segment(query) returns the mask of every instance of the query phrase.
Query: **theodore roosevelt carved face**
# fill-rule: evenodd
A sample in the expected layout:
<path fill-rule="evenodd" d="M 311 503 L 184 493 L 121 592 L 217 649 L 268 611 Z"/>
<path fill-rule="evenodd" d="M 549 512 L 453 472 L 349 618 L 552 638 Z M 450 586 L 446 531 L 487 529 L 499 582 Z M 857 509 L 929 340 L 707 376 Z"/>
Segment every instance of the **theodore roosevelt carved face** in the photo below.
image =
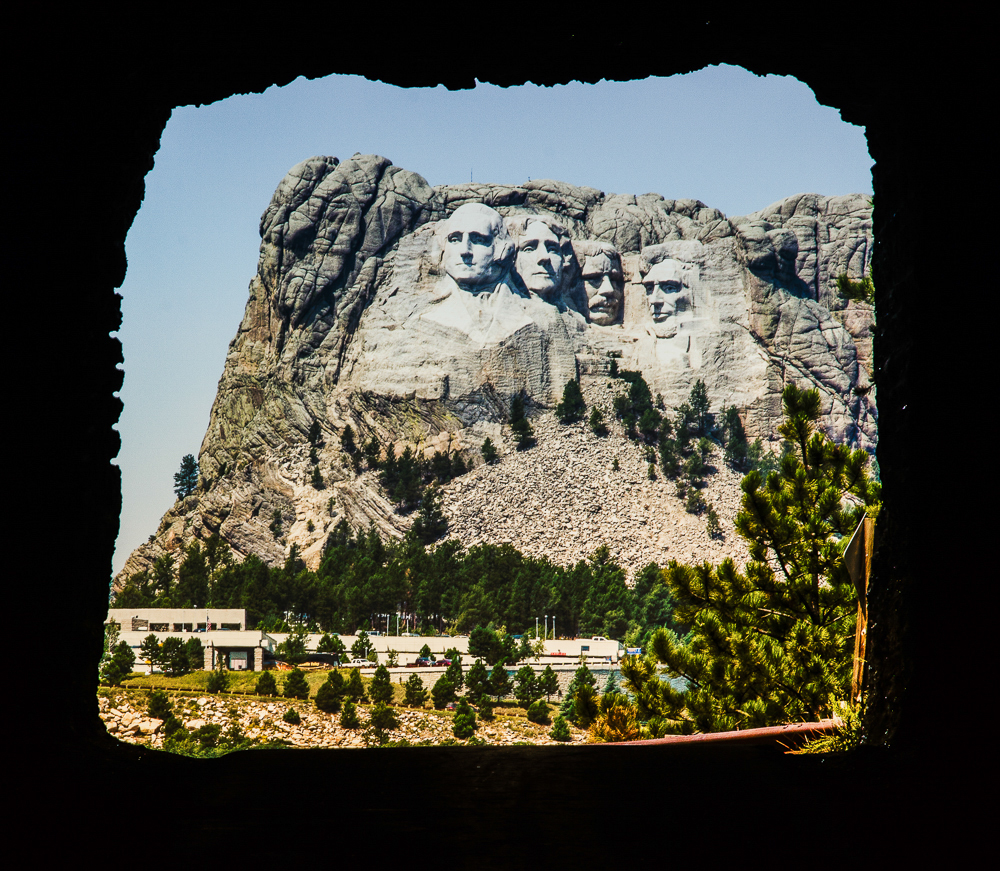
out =
<path fill-rule="evenodd" d="M 475 293 L 492 290 L 502 275 L 512 252 L 513 245 L 501 216 L 490 207 L 476 203 L 460 206 L 445 223 L 443 245 L 443 266 L 446 273 L 462 288 Z"/>
<path fill-rule="evenodd" d="M 599 250 L 585 256 L 581 274 L 588 299 L 589 318 L 592 323 L 603 326 L 611 325 L 618 321 L 622 307 L 623 293 L 622 274 L 619 256 L 616 250 L 610 245 L 602 245 Z"/>
<path fill-rule="evenodd" d="M 542 296 L 547 296 L 558 290 L 562 283 L 563 271 L 567 257 L 563 241 L 546 222 L 538 220 L 528 222 L 523 235 L 518 239 L 515 270 L 527 289 Z"/>

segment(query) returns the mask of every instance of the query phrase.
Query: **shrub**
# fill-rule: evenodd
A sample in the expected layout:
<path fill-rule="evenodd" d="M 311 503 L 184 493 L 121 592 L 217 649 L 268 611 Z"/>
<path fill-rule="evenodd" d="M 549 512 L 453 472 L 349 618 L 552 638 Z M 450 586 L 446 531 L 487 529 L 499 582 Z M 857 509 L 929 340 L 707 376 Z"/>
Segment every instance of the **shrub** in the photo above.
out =
<path fill-rule="evenodd" d="M 531 722 L 542 725 L 547 725 L 551 722 L 549 704 L 539 698 L 529 706 L 527 710 L 527 719 Z"/>
<path fill-rule="evenodd" d="M 220 668 L 211 672 L 208 678 L 207 685 L 208 692 L 213 693 L 225 692 L 229 684 L 229 677 L 227 672 Z"/>
<path fill-rule="evenodd" d="M 697 514 L 701 512 L 705 507 L 705 502 L 700 491 L 695 487 L 688 488 L 685 504 L 685 508 L 688 513 Z"/>
<path fill-rule="evenodd" d="M 182 740 L 188 735 L 187 730 L 181 720 L 171 713 L 165 720 L 162 727 L 162 734 L 165 740 L 173 739 Z"/>
<path fill-rule="evenodd" d="M 156 690 L 149 695 L 147 706 L 147 713 L 149 717 L 165 721 L 172 715 L 172 706 L 166 693 L 160 690 Z"/>
<path fill-rule="evenodd" d="M 116 661 L 112 660 L 105 664 L 101 672 L 100 679 L 103 685 L 111 687 L 120 687 L 125 677 L 119 665 Z"/>
<path fill-rule="evenodd" d="M 605 742 L 618 742 L 638 740 L 642 737 L 640 728 L 637 722 L 637 708 L 624 696 L 618 693 L 609 693 L 602 697 L 600 711 L 591 728 L 590 735 L 593 740 Z"/>
<path fill-rule="evenodd" d="M 272 672 L 264 671 L 255 683 L 255 693 L 260 696 L 278 696 L 278 691 L 277 684 Z"/>
<path fill-rule="evenodd" d="M 706 530 L 711 538 L 723 538 L 722 530 L 718 516 L 713 506 L 709 505 L 708 508 Z"/>
<path fill-rule="evenodd" d="M 562 716 L 558 716 L 556 719 L 550 732 L 550 736 L 554 741 L 569 742 L 571 737 L 568 723 Z"/>
<path fill-rule="evenodd" d="M 301 721 L 301 718 L 298 712 L 293 708 L 287 709 L 282 718 L 284 722 L 293 725 L 300 725 Z"/>
<path fill-rule="evenodd" d="M 216 746 L 221 735 L 222 729 L 220 725 L 216 724 L 207 724 L 194 731 L 191 737 L 198 741 L 203 749 L 211 748 Z"/>
<path fill-rule="evenodd" d="M 381 702 L 374 705 L 371 712 L 370 719 L 370 725 L 375 729 L 381 732 L 388 731 L 399 727 L 398 719 L 394 710 L 391 706 Z"/>
<path fill-rule="evenodd" d="M 590 428 L 595 435 L 602 437 L 607 436 L 609 432 L 604 416 L 601 410 L 593 406 L 589 420 L 589 424 Z"/>

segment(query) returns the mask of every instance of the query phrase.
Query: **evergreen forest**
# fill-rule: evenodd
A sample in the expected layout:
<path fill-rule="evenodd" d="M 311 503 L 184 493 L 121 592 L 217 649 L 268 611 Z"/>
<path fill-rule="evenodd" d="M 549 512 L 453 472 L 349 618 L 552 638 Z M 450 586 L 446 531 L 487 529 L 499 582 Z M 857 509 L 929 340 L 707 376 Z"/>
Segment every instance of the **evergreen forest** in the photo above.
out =
<path fill-rule="evenodd" d="M 316 571 L 307 571 L 294 546 L 283 566 L 270 568 L 253 555 L 240 564 L 233 563 L 224 544 L 215 535 L 204 546 L 196 541 L 187 548 L 178 568 L 170 556 L 159 557 L 151 571 L 136 574 L 114 600 L 114 607 L 209 607 L 246 609 L 248 627 L 280 631 L 300 622 L 318 631 L 348 634 L 385 626 L 384 614 L 401 614 L 411 629 L 424 633 L 453 632 L 467 634 L 478 626 L 504 627 L 510 635 L 534 631 L 536 617 L 554 619 L 560 636 L 602 635 L 638 645 L 657 628 L 679 629 L 671 622 L 672 602 L 659 567 L 652 562 L 639 572 L 631 589 L 624 570 L 603 546 L 587 560 L 568 567 L 523 554 L 510 545 L 478 545 L 466 550 L 452 539 L 431 547 L 412 535 L 399 542 L 383 542 L 374 531 L 353 533 L 343 522 L 331 534 L 323 560 Z"/>

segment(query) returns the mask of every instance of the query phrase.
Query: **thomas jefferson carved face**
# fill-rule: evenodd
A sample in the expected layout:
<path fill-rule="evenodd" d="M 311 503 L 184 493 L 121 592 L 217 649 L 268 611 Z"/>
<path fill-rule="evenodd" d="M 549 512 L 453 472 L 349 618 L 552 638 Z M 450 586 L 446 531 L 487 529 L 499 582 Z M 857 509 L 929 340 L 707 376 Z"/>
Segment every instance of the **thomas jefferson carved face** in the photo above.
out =
<path fill-rule="evenodd" d="M 457 209 L 448 220 L 444 232 L 444 246 L 443 265 L 446 273 L 450 276 L 464 289 L 476 292 L 492 289 L 502 274 L 512 245 L 501 217 L 496 211 L 482 204 L 466 204 Z"/>
<path fill-rule="evenodd" d="M 530 291 L 545 296 L 558 289 L 562 282 L 562 275 L 566 257 L 559 237 L 543 221 L 533 221 L 527 225 L 524 235 L 518 240 L 516 263 L 516 270 L 524 284 Z"/>
<path fill-rule="evenodd" d="M 661 324 L 687 311 L 690 305 L 689 293 L 684 285 L 681 265 L 677 260 L 668 259 L 654 265 L 642 280 L 645 289 L 650 310 L 654 323 Z"/>
<path fill-rule="evenodd" d="M 588 298 L 589 318 L 591 322 L 603 326 L 615 323 L 618 319 L 621 311 L 623 294 L 621 268 L 605 251 L 586 257 L 582 271 L 582 277 Z"/>

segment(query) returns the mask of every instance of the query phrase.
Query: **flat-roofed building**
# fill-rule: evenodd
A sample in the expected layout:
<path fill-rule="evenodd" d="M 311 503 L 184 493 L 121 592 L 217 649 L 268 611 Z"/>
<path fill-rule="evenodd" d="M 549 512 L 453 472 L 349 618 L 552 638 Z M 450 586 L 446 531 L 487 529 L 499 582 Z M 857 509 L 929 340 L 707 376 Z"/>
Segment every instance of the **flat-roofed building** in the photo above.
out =
<path fill-rule="evenodd" d="M 186 632 L 202 632 L 212 630 L 234 631 L 246 629 L 246 609 L 199 608 L 113 608 L 108 610 L 108 616 L 105 622 L 118 622 L 123 631 Z"/>
<path fill-rule="evenodd" d="M 152 667 L 139 656 L 139 647 L 151 633 L 162 643 L 166 638 L 177 637 L 187 640 L 196 636 L 204 648 L 204 669 L 211 670 L 220 663 L 230 670 L 245 670 L 260 671 L 264 670 L 264 652 L 273 653 L 276 641 L 261 630 L 246 630 L 245 609 L 204 608 L 200 609 L 148 608 L 130 609 L 109 609 L 106 622 L 117 622 L 121 627 L 119 638 L 129 644 L 137 656 L 135 670 L 149 673 Z"/>

